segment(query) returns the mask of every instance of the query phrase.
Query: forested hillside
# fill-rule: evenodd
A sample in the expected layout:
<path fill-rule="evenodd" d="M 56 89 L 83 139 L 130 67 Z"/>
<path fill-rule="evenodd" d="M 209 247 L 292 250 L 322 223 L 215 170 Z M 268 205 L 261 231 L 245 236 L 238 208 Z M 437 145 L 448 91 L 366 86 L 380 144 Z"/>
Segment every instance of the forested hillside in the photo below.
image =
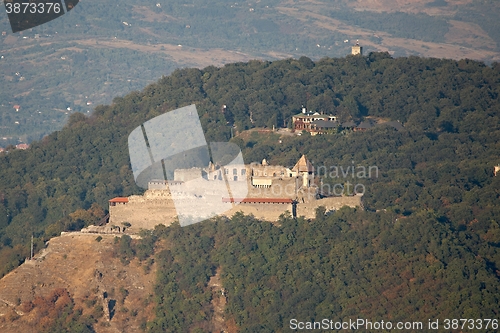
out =
<path fill-rule="evenodd" d="M 175 108 L 195 103 L 208 141 L 225 141 L 231 138 L 230 124 L 234 122 L 236 134 L 251 127 L 290 126 L 291 115 L 298 113 L 303 103 L 311 110 L 337 115 L 343 120 L 360 120 L 371 116 L 401 121 L 406 129 L 397 131 L 390 127 L 380 127 L 364 132 L 340 131 L 331 135 L 283 137 L 279 143 L 277 134 L 238 136 L 230 139 L 241 146 L 246 163 L 266 158 L 273 164 L 291 165 L 303 153 L 317 166 L 378 166 L 379 178 L 355 179 L 366 186 L 365 211 L 341 211 L 312 223 L 285 218 L 280 229 L 242 217 L 232 220 L 247 231 L 220 230 L 221 247 L 236 247 L 232 259 L 208 250 L 204 270 L 220 264 L 224 268 L 242 261 L 255 262 L 261 267 L 250 274 L 250 264 L 224 271 L 224 282 L 230 291 L 229 312 L 237 324 L 256 332 L 269 331 L 260 308 L 270 315 L 279 312 L 284 323 L 294 304 L 303 304 L 304 317 L 314 314 L 351 315 L 364 311 L 374 316 L 382 316 L 381 309 L 365 309 L 361 303 L 378 304 L 380 294 L 385 293 L 389 303 L 387 311 L 397 318 L 420 309 L 434 315 L 487 315 L 498 310 L 498 294 L 500 230 L 500 176 L 493 177 L 493 166 L 499 163 L 500 139 L 500 66 L 465 60 L 457 61 L 411 57 L 392 59 L 385 53 L 373 53 L 366 57 L 326 58 L 316 62 L 304 57 L 273 62 L 254 61 L 217 67 L 179 70 L 138 92 L 114 100 L 112 105 L 97 107 L 92 117 L 74 114 L 65 128 L 33 144 L 30 149 L 0 155 L 0 273 L 4 274 L 19 264 L 28 254 L 29 236 L 34 232 L 39 250 L 43 241 L 63 230 L 76 230 L 103 217 L 108 198 L 139 193 L 130 170 L 127 143 L 128 133 L 145 121 Z M 317 288 L 329 285 L 330 293 L 303 298 L 289 285 L 288 276 L 317 277 Z M 371 286 L 362 292 L 338 286 L 357 277 Z M 446 290 L 432 301 L 423 296 L 423 290 Z M 202 247 L 218 243 L 207 230 Z M 322 172 L 324 184 L 344 181 Z M 390 268 L 389 281 L 379 279 L 380 271 L 386 269 Z M 268 293 L 263 297 L 259 292 L 277 287 L 282 295 Z M 246 275 L 257 274 L 251 283 L 239 281 Z M 340 308 L 327 308 L 333 299 L 339 299 Z M 301 275 L 291 266 L 300 264 Z M 269 311 L 268 307 L 278 306 L 279 311 Z M 227 105 L 227 112 L 222 114 L 221 105 Z M 241 237 L 231 238 L 234 232 L 240 233 Z"/>
<path fill-rule="evenodd" d="M 377 166 L 381 172 L 379 179 L 369 179 L 365 202 L 370 209 L 392 209 L 399 214 L 408 215 L 420 209 L 431 209 L 441 216 L 448 216 L 452 223 L 466 225 L 484 214 L 483 229 L 488 230 L 498 193 L 492 173 L 499 147 L 499 95 L 500 66 L 489 67 L 477 62 L 413 58 L 391 59 L 387 54 L 375 53 L 367 57 L 327 58 L 315 63 L 307 58 L 270 62 L 253 61 L 203 69 L 178 70 L 145 89 L 114 100 L 111 106 L 98 106 L 91 118 L 75 113 L 66 128 L 49 136 L 26 151 L 13 151 L 0 157 L 0 191 L 2 198 L 0 225 L 2 234 L 1 251 L 15 252 L 19 260 L 24 258 L 18 246 L 25 246 L 31 232 L 40 237 L 51 237 L 64 228 L 77 228 L 103 214 L 93 207 L 91 213 L 71 214 L 78 209 L 89 209 L 94 202 L 106 210 L 109 197 L 138 193 L 130 170 L 126 144 L 129 132 L 148 119 L 183 105 L 196 103 L 208 141 L 224 141 L 230 138 L 230 128 L 226 122 L 234 122 L 237 131 L 257 126 L 289 126 L 293 114 L 298 113 L 302 103 L 312 110 L 339 115 L 344 120 L 375 116 L 403 121 L 406 131 L 399 132 L 385 128 L 349 135 L 286 138 L 281 145 L 255 141 L 245 142 L 236 137 L 235 142 L 241 145 L 248 162 L 269 158 L 271 162 L 289 165 L 305 152 L 318 166 L 361 164 Z M 2 260 L 16 264 L 18 260 L 3 254 Z M 226 114 L 221 113 L 222 104 L 228 105 Z M 458 208 L 464 211 L 456 218 Z"/>
<path fill-rule="evenodd" d="M 153 234 L 137 243 L 124 247 L 124 238 L 120 243 L 119 252 L 124 258 L 132 259 L 135 251 L 142 261 L 153 252 L 143 251 L 159 240 L 169 247 L 157 251 L 155 258 L 158 268 L 154 299 L 156 303 L 156 319 L 144 325 L 147 332 L 214 332 L 211 323 L 214 315 L 210 304 L 213 297 L 205 288 L 210 278 L 220 269 L 227 300 L 226 324 L 230 332 L 258 332 L 290 332 L 290 319 L 294 318 L 303 321 L 319 321 L 327 317 L 335 322 L 364 317 L 372 321 L 422 322 L 427 326 L 427 319 L 464 318 L 497 318 L 499 311 L 500 282 L 486 260 L 476 255 L 465 246 L 457 233 L 428 213 L 422 212 L 403 220 L 394 220 L 394 215 L 386 212 L 370 213 L 348 209 L 343 209 L 327 217 L 319 214 L 314 222 L 283 216 L 279 227 L 238 214 L 231 219 L 216 218 L 211 221 L 182 228 L 178 224 L 167 228 L 156 228 Z M 488 332 L 496 332 L 489 326 Z"/>

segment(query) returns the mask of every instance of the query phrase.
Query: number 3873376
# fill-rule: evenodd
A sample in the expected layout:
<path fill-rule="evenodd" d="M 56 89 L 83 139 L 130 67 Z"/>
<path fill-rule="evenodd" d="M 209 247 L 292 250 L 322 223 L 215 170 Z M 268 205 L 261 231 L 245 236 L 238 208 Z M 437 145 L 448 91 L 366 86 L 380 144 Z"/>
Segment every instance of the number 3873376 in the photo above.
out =
<path fill-rule="evenodd" d="M 61 3 L 53 3 L 49 2 L 43 3 L 44 2 L 38 3 L 29 2 L 23 3 L 17 3 L 7 2 L 5 3 L 7 14 L 15 13 L 13 14 L 46 14 L 53 13 L 57 14 L 61 12 Z"/>

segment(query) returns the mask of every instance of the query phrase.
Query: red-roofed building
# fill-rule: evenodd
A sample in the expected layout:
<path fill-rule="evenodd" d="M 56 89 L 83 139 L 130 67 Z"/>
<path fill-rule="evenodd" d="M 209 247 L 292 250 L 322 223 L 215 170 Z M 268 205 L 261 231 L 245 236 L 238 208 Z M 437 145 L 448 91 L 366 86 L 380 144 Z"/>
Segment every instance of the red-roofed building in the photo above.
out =
<path fill-rule="evenodd" d="M 16 111 L 17 112 L 18 112 L 21 106 L 16 104 L 16 105 L 13 106 L 13 107 Z"/>
<path fill-rule="evenodd" d="M 16 147 L 16 149 L 25 150 L 29 148 L 30 147 L 29 144 L 21 143 L 22 144 L 17 144 Z"/>
<path fill-rule="evenodd" d="M 116 197 L 108 201 L 110 206 L 114 206 L 118 205 L 127 204 L 129 202 L 128 197 Z"/>
<path fill-rule="evenodd" d="M 294 131 L 306 131 L 314 135 L 319 134 L 326 133 L 333 130 L 337 128 L 339 124 L 337 122 L 337 117 L 332 115 L 323 115 L 317 112 L 307 111 L 306 107 L 302 107 L 302 112 L 292 117 L 293 127 Z"/>

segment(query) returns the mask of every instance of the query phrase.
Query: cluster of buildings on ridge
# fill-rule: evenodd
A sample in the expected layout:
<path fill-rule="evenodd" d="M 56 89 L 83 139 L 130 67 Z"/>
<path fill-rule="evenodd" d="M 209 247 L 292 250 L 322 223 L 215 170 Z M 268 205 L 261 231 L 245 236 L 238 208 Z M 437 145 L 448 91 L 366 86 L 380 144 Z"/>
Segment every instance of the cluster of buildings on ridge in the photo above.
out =
<path fill-rule="evenodd" d="M 358 123 L 351 121 L 340 123 L 337 117 L 332 115 L 324 115 L 317 112 L 308 111 L 305 107 L 302 107 L 302 113 L 292 116 L 293 130 L 296 131 L 304 131 L 308 132 L 312 135 L 323 134 L 330 132 L 335 131 L 340 127 L 346 129 L 356 131 L 364 131 L 377 126 L 385 125 L 390 126 L 399 131 L 403 129 L 402 125 L 399 121 L 377 122 L 373 120 L 368 120 Z"/>
<path fill-rule="evenodd" d="M 303 105 L 302 107 L 301 113 L 294 116 L 292 116 L 292 127 L 294 131 L 304 131 L 308 132 L 312 135 L 323 134 L 335 131 L 339 128 L 356 131 L 364 131 L 376 126 L 387 125 L 392 127 L 399 131 L 403 129 L 402 125 L 399 121 L 379 122 L 372 120 L 368 120 L 358 123 L 351 121 L 340 123 L 335 115 L 324 115 L 317 112 L 308 111 Z M 357 42 L 353 47 L 352 45 L 351 55 L 363 55 L 363 47 Z"/>

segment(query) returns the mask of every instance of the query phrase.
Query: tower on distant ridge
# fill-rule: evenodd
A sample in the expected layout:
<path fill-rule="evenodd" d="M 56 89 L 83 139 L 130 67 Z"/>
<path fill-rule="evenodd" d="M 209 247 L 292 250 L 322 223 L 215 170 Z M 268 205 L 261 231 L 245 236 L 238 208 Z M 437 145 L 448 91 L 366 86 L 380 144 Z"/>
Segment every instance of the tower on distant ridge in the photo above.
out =
<path fill-rule="evenodd" d="M 356 45 L 352 46 L 352 55 L 361 55 L 363 54 L 363 50 L 362 46 L 359 45 L 359 40 L 358 42 L 357 40 Z"/>

